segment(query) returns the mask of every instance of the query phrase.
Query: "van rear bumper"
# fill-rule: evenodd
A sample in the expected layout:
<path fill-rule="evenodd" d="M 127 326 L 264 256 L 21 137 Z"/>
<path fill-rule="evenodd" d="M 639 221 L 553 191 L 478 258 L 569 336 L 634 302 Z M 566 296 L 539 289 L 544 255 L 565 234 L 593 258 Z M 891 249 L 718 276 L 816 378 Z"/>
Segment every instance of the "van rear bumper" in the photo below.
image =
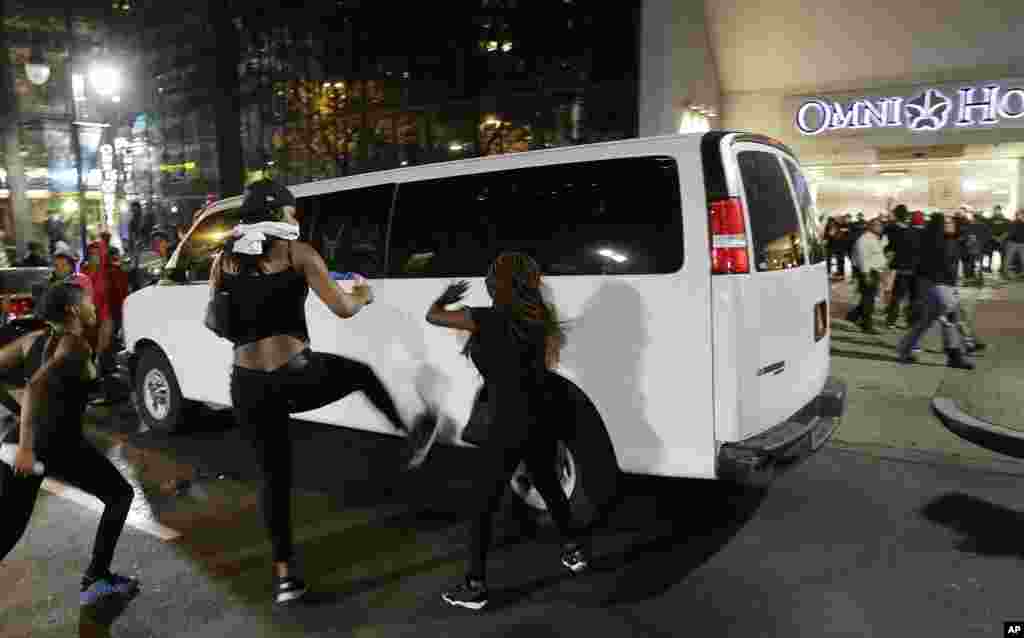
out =
<path fill-rule="evenodd" d="M 845 381 L 829 376 L 822 391 L 788 420 L 760 434 L 738 442 L 724 443 L 720 446 L 717 461 L 717 475 L 720 479 L 759 485 L 771 480 L 780 468 L 804 459 L 816 451 L 833 435 L 847 409 L 847 389 Z"/>

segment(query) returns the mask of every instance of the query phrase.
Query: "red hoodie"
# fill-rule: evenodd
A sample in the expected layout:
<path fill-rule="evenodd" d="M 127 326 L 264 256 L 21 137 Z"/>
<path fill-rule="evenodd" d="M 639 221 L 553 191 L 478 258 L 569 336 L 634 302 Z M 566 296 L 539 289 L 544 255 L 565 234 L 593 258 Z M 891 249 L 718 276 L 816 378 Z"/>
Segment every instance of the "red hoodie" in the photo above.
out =
<path fill-rule="evenodd" d="M 114 267 L 109 258 L 109 233 L 102 233 L 99 241 L 93 243 L 90 247 L 95 246 L 99 248 L 100 263 L 97 269 L 90 268 L 84 269 L 92 284 L 93 300 L 97 310 L 97 316 L 100 321 L 121 319 L 124 300 L 129 295 L 129 285 L 128 274 L 119 268 Z"/>

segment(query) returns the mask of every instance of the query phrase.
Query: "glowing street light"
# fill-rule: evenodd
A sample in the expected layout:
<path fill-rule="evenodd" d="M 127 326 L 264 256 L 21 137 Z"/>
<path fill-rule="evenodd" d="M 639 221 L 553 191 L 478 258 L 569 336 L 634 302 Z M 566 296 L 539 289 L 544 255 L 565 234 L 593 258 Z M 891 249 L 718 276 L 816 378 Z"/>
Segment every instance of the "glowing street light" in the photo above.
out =
<path fill-rule="evenodd" d="M 117 93 L 120 86 L 120 77 L 118 71 L 111 66 L 104 64 L 98 64 L 91 69 L 89 76 L 90 81 L 98 94 L 105 97 Z"/>
<path fill-rule="evenodd" d="M 29 61 L 25 65 L 26 74 L 29 80 L 33 85 L 40 86 L 47 82 L 51 73 L 51 67 L 47 64 L 40 48 L 34 45 L 31 49 Z"/>

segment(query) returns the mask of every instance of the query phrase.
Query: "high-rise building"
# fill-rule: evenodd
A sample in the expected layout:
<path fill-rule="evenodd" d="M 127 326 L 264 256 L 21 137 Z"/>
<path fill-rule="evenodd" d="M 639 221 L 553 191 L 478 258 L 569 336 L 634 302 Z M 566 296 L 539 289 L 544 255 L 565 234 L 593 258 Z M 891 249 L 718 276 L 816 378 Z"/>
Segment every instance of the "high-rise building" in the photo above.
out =
<path fill-rule="evenodd" d="M 607 8 L 582 7 L 573 2 L 498 2 L 478 1 L 433 13 L 396 2 L 391 8 L 355 2 L 313 3 L 291 9 L 283 3 L 229 3 L 225 13 L 217 13 L 207 3 L 143 4 L 148 67 L 155 82 L 154 109 L 162 149 L 161 172 L 165 198 L 191 210 L 212 194 L 227 196 L 223 175 L 237 156 L 245 182 L 268 172 L 289 184 L 399 166 L 634 136 L 637 131 L 637 108 L 639 3 L 617 3 Z M 233 78 L 217 67 L 227 58 L 236 62 Z M 227 133 L 236 126 L 241 149 L 231 148 Z"/>

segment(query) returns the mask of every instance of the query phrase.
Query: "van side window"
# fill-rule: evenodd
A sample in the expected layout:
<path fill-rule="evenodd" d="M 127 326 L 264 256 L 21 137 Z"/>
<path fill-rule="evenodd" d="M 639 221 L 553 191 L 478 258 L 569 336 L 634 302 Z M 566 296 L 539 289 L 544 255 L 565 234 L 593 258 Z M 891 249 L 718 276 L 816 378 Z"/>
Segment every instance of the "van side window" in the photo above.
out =
<path fill-rule="evenodd" d="M 214 256 L 222 247 L 230 232 L 240 221 L 239 209 L 235 208 L 209 217 L 193 229 L 179 255 L 177 264 L 176 273 L 184 273 L 182 279 L 192 282 L 208 281 Z"/>
<path fill-rule="evenodd" d="M 309 227 L 309 241 L 324 259 L 331 272 L 355 271 L 371 278 L 383 277 L 385 264 L 385 245 L 387 238 L 387 227 L 395 186 L 390 184 L 351 189 L 303 197 L 297 201 L 297 211 L 302 219 L 302 225 Z"/>
<path fill-rule="evenodd" d="M 819 214 L 805 177 L 797 164 L 788 158 L 784 158 L 784 163 L 791 180 L 796 196 L 802 218 L 804 230 L 804 238 L 808 247 L 808 258 L 810 263 L 815 264 L 825 261 L 825 250 L 819 225 Z"/>
<path fill-rule="evenodd" d="M 754 251 L 754 262 L 758 271 L 775 271 L 798 267 L 804 265 L 804 246 L 798 213 L 779 159 L 774 154 L 756 151 L 741 151 L 737 157 L 749 212 Z"/>
<path fill-rule="evenodd" d="M 643 274 L 676 272 L 683 264 L 683 228 L 678 168 L 674 159 L 666 157 L 638 157 L 542 166 L 424 181 L 400 185 L 392 233 L 391 276 L 401 278 L 426 277 L 483 277 L 492 260 L 502 251 L 519 250 L 535 257 L 545 272 L 554 275 Z"/>

